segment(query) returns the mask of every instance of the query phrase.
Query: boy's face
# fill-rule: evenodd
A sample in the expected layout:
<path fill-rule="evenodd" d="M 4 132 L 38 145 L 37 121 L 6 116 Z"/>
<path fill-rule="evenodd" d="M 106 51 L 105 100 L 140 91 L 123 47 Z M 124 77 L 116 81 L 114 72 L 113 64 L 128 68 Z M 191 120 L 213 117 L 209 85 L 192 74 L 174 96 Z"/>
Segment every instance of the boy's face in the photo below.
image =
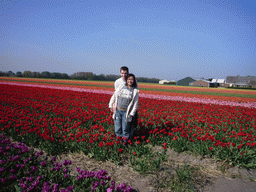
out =
<path fill-rule="evenodd" d="M 121 70 L 120 73 L 121 76 L 124 82 L 125 81 L 127 80 L 128 72 L 124 70 Z"/>

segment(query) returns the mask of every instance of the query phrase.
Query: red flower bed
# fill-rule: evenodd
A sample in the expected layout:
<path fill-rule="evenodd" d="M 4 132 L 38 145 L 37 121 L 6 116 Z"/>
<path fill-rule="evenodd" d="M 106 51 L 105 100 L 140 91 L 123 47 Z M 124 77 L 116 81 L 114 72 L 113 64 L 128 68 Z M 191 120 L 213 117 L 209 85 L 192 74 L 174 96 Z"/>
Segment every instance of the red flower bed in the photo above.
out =
<path fill-rule="evenodd" d="M 33 145 L 37 145 L 53 152 L 64 150 L 73 150 L 78 149 L 90 154 L 93 156 L 100 151 L 100 155 L 108 157 L 116 151 L 116 155 L 122 154 L 123 148 L 116 145 L 121 143 L 115 136 L 114 131 L 113 121 L 108 107 L 108 103 L 111 95 L 41 88 L 7 85 L 1 85 L 0 92 L 0 117 L 1 131 L 28 142 Z M 222 159 L 227 159 L 231 162 L 235 162 L 242 165 L 251 166 L 253 157 L 255 157 L 256 121 L 256 109 L 252 108 L 224 106 L 164 100 L 160 100 L 140 98 L 138 113 L 139 113 L 138 126 L 135 133 L 136 135 L 134 145 L 140 145 L 148 143 L 163 145 L 164 149 L 168 147 L 173 147 L 179 151 L 189 150 L 198 152 L 203 155 L 215 155 Z"/>

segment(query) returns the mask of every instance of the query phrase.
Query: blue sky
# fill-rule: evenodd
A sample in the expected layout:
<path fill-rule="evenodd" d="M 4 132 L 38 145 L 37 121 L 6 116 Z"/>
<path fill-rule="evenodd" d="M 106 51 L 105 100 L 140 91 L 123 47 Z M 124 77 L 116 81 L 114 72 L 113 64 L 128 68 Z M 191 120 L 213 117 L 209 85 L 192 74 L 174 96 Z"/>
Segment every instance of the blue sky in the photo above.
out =
<path fill-rule="evenodd" d="M 0 70 L 5 71 L 22 72 L 26 70 L 43 72 L 44 71 L 66 73 L 70 75 L 76 72 L 92 72 L 96 74 L 119 74 L 120 66 L 128 66 L 131 73 L 138 77 L 143 77 L 176 80 L 189 76 L 196 78 L 224 78 L 237 75 L 244 76 L 256 76 L 256 1 L 251 0 L 125 0 L 17 0 L 13 1 L 1 1 L 0 40 Z"/>

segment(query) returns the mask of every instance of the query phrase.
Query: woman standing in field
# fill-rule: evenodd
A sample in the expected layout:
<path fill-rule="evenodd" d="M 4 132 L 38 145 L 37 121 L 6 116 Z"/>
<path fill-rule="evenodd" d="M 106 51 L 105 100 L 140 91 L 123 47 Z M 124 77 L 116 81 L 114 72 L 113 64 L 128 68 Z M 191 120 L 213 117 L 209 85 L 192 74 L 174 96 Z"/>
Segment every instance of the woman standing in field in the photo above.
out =
<path fill-rule="evenodd" d="M 134 130 L 134 125 L 131 123 L 137 110 L 138 106 L 138 92 L 136 79 L 134 75 L 129 73 L 125 84 L 119 86 L 115 92 L 114 93 L 110 100 L 109 105 L 110 110 L 113 112 L 113 116 L 115 127 L 115 132 L 117 137 L 123 137 L 124 141 L 126 142 L 130 139 L 132 139 Z"/>

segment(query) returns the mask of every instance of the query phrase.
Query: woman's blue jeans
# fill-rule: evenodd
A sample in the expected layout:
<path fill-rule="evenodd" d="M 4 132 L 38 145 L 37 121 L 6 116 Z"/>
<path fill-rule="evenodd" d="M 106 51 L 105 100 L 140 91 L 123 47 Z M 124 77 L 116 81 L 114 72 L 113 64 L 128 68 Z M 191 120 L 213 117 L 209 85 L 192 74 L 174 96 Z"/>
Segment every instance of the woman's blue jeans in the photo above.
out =
<path fill-rule="evenodd" d="M 126 120 L 126 112 L 127 112 L 126 110 L 122 110 L 116 109 L 116 115 L 114 123 L 115 123 L 115 130 L 116 136 L 127 138 L 126 143 L 128 140 L 130 135 L 129 134 L 129 128 L 128 124 Z"/>

